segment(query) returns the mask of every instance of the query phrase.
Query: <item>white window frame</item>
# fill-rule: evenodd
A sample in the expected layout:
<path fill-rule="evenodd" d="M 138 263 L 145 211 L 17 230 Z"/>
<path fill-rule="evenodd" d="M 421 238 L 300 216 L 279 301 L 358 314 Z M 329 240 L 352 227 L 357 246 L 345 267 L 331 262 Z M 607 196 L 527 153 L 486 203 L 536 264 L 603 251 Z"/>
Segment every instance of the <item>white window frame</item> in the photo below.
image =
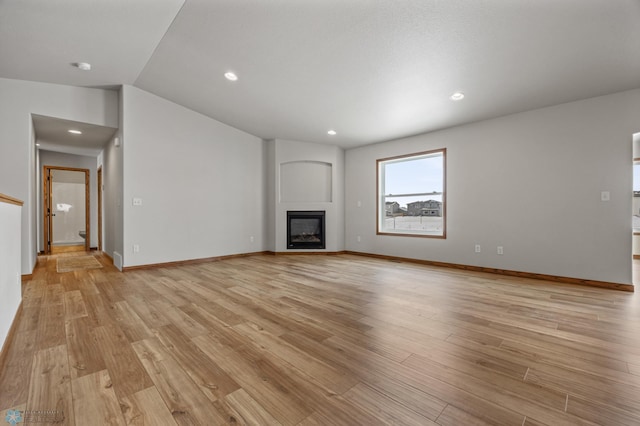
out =
<path fill-rule="evenodd" d="M 379 159 L 376 162 L 376 182 L 377 204 L 376 202 L 377 216 L 376 233 L 379 235 L 389 235 L 446 239 L 446 148 L 433 150 Z M 386 213 L 385 204 L 387 197 L 391 196 L 395 197 L 416 196 L 442 195 L 442 231 L 437 233 L 420 230 L 400 229 L 400 230 L 385 228 Z M 441 193 L 434 192 L 418 193 L 396 194 L 385 194 L 385 166 L 389 164 L 393 164 L 401 162 L 417 160 L 438 156 L 442 156 L 442 181 L 443 185 Z"/>

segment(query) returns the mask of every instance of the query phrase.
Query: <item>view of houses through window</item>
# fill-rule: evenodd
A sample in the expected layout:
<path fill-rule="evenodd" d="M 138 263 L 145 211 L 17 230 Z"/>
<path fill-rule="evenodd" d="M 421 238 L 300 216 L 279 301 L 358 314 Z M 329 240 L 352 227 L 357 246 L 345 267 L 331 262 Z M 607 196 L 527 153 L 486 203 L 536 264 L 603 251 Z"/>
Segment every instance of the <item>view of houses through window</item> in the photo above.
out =
<path fill-rule="evenodd" d="M 446 149 L 432 151 L 378 160 L 378 194 L 379 198 L 378 213 L 378 233 L 382 233 L 439 237 L 445 237 L 445 161 Z"/>

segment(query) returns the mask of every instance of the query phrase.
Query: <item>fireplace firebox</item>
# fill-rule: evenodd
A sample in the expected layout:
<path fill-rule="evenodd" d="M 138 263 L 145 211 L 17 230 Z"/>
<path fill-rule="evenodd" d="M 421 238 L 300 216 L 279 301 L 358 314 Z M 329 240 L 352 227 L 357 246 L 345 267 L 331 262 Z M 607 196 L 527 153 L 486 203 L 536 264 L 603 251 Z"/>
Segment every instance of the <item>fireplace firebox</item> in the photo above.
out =
<path fill-rule="evenodd" d="M 325 249 L 325 211 L 287 211 L 287 249 Z"/>

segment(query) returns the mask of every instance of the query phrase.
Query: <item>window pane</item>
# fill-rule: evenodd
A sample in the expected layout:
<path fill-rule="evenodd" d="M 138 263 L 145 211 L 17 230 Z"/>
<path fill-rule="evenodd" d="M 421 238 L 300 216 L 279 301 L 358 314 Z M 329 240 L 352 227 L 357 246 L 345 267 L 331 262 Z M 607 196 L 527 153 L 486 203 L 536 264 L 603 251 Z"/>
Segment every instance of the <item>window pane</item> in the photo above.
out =
<path fill-rule="evenodd" d="M 444 237 L 445 233 L 445 196 L 444 192 L 445 184 L 445 149 L 432 152 L 397 158 L 378 160 L 379 217 L 378 232 L 383 233 Z"/>

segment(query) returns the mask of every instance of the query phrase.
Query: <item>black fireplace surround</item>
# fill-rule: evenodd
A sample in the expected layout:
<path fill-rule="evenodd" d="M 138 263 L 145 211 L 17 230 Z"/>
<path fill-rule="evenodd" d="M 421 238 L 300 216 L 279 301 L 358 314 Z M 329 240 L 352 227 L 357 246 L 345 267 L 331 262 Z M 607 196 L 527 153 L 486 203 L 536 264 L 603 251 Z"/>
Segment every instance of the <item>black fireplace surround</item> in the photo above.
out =
<path fill-rule="evenodd" d="M 287 211 L 287 249 L 325 249 L 325 211 Z"/>

